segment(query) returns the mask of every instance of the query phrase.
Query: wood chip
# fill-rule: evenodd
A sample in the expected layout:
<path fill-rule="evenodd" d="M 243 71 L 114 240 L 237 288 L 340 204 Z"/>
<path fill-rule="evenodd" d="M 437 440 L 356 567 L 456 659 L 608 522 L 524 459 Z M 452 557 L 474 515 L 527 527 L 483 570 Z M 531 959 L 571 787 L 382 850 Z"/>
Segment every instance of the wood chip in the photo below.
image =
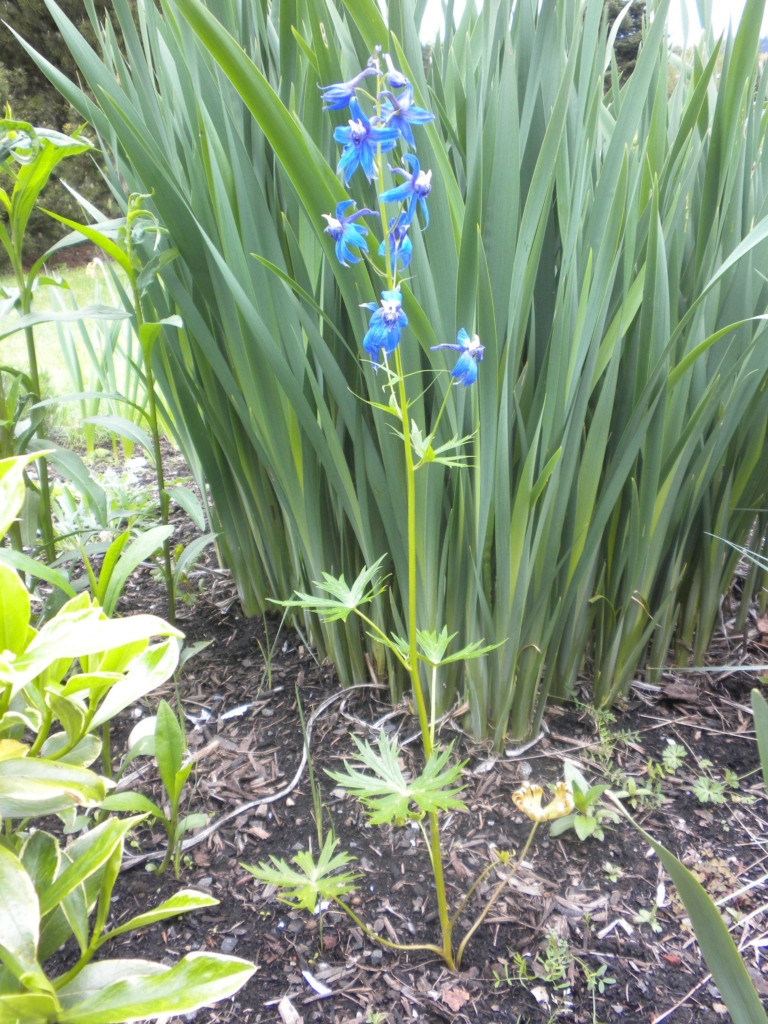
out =
<path fill-rule="evenodd" d="M 284 1024 L 304 1024 L 304 1019 L 295 1008 L 288 997 L 283 997 L 280 1001 L 277 1008 L 280 1016 Z"/>
<path fill-rule="evenodd" d="M 664 686 L 663 695 L 666 699 L 690 703 L 698 703 L 698 687 L 694 684 L 676 683 L 672 682 Z"/>
<path fill-rule="evenodd" d="M 465 1004 L 469 1000 L 470 996 L 467 990 L 461 986 L 454 986 L 443 992 L 441 999 L 454 1012 L 458 1012 Z"/>

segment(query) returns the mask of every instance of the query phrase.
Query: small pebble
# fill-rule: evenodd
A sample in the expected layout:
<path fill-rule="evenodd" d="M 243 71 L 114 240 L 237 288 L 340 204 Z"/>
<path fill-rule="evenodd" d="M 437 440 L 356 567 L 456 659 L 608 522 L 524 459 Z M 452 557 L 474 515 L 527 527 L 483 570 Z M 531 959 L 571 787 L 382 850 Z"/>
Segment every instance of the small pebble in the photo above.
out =
<path fill-rule="evenodd" d="M 532 774 L 533 770 L 531 765 L 528 761 L 523 761 L 518 764 L 518 777 L 525 779 L 529 778 Z"/>
<path fill-rule="evenodd" d="M 273 709 L 267 707 L 263 708 L 261 713 L 263 717 L 273 717 L 275 713 Z"/>
<path fill-rule="evenodd" d="M 268 804 L 262 804 L 257 807 L 254 813 L 254 817 L 262 819 L 266 819 L 268 814 Z"/>
<path fill-rule="evenodd" d="M 197 883 L 200 887 L 205 888 L 210 888 L 213 881 L 212 876 L 204 876 L 203 878 L 199 879 Z"/>
<path fill-rule="evenodd" d="M 371 961 L 377 963 L 381 962 L 383 958 L 383 951 L 378 948 L 371 951 Z"/>
<path fill-rule="evenodd" d="M 236 936 L 226 936 L 222 941 L 220 948 L 222 953 L 227 955 L 233 953 L 238 941 Z"/>

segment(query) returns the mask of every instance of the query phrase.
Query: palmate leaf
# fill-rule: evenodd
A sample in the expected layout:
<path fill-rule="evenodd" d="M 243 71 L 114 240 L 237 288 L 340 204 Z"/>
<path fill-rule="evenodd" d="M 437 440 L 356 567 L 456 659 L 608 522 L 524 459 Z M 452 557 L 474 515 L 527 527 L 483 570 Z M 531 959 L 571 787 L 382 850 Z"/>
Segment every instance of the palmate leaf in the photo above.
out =
<path fill-rule="evenodd" d="M 436 667 L 454 662 L 473 659 L 481 657 L 501 646 L 504 641 L 496 644 L 483 646 L 483 640 L 472 642 L 456 652 L 446 657 L 445 653 L 450 643 L 458 633 L 448 634 L 445 625 L 439 634 L 434 630 L 417 630 L 418 658 L 431 666 Z M 392 647 L 407 661 L 409 654 L 409 645 L 407 640 L 393 633 L 392 638 Z"/>
<path fill-rule="evenodd" d="M 378 743 L 378 753 L 367 743 L 353 737 L 359 752 L 354 757 L 372 771 L 374 775 L 366 775 L 350 766 L 345 760 L 345 773 L 330 772 L 326 773 L 343 788 L 354 794 L 369 810 L 370 824 L 401 824 L 408 819 L 417 819 L 428 813 L 452 809 L 464 809 L 464 804 L 457 797 L 463 787 L 454 785 L 460 778 L 464 762 L 446 768 L 452 749 L 452 745 L 442 752 L 433 751 L 420 775 L 408 783 L 398 763 L 398 746 L 396 738 L 390 740 L 382 731 Z"/>
<path fill-rule="evenodd" d="M 346 621 L 349 614 L 361 605 L 369 602 L 384 591 L 382 586 L 366 589 L 376 575 L 386 555 L 382 555 L 369 569 L 365 566 L 351 586 L 347 585 L 343 574 L 337 578 L 323 572 L 323 583 L 314 582 L 314 586 L 332 595 L 327 598 L 296 591 L 297 599 L 286 601 L 274 601 L 273 603 L 286 607 L 301 607 L 318 614 L 325 623 L 339 620 Z"/>
<path fill-rule="evenodd" d="M 294 907 L 314 913 L 318 900 L 331 900 L 335 897 L 340 897 L 354 889 L 357 873 L 340 870 L 355 859 L 344 851 L 334 854 L 338 841 L 329 832 L 316 863 L 310 851 L 300 851 L 292 860 L 299 870 L 291 867 L 284 859 L 271 856 L 272 865 L 262 861 L 258 866 L 241 865 L 260 881 L 277 886 L 281 891 L 280 900 Z"/>

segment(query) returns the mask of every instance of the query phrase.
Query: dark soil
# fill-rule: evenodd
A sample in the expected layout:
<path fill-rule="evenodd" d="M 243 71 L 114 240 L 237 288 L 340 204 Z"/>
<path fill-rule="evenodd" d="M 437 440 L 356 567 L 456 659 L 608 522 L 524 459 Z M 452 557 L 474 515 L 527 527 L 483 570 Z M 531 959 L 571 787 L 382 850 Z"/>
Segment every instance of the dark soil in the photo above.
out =
<path fill-rule="evenodd" d="M 460 974 L 451 974 L 432 953 L 398 953 L 372 942 L 342 913 L 325 912 L 321 937 L 317 919 L 288 907 L 241 866 L 317 848 L 318 837 L 307 773 L 286 799 L 258 805 L 224 824 L 185 856 L 179 880 L 158 877 L 140 865 L 123 872 L 115 889 L 114 922 L 119 923 L 187 886 L 214 894 L 220 906 L 121 937 L 101 957 L 143 957 L 171 963 L 198 947 L 234 953 L 256 963 L 256 974 L 234 1000 L 197 1013 L 197 1021 L 268 1022 L 279 1020 L 278 1003 L 285 996 L 308 1022 L 439 1020 L 537 1022 L 559 1019 L 577 1022 L 658 1021 L 705 1024 L 730 1018 L 709 977 L 676 892 L 652 851 L 628 824 L 604 824 L 605 839 L 580 842 L 572 830 L 552 839 L 541 825 L 523 867 L 469 943 Z M 768 967 L 761 954 L 768 928 L 768 904 L 765 899 L 768 822 L 748 699 L 755 675 L 737 671 L 729 676 L 665 676 L 663 689 L 640 684 L 610 719 L 578 706 L 551 707 L 546 716 L 549 734 L 520 756 L 497 756 L 462 733 L 460 714 L 444 723 L 439 742 L 455 742 L 457 755 L 467 760 L 464 776 L 466 810 L 445 817 L 442 835 L 449 899 L 454 907 L 495 850 L 520 850 L 531 826 L 514 807 L 510 795 L 525 781 L 550 783 L 561 777 L 564 757 L 573 760 L 590 780 L 605 780 L 618 789 L 625 774 L 653 791 L 639 798 L 634 813 L 643 826 L 694 870 L 723 911 L 762 997 L 768 995 Z M 213 640 L 184 670 L 181 686 L 190 749 L 198 759 L 188 797 L 188 811 L 206 811 L 212 819 L 287 787 L 299 764 L 303 745 L 296 692 L 307 714 L 339 689 L 331 666 L 319 663 L 298 634 L 279 628 L 279 617 L 244 619 L 230 578 L 209 551 L 189 580 L 188 605 L 178 606 L 188 641 Z M 424 839 L 418 828 L 368 827 L 357 803 L 343 795 L 324 771 L 338 769 L 353 750 L 350 733 L 374 741 L 380 733 L 376 723 L 392 711 L 387 691 L 370 688 L 347 693 L 318 718 L 312 739 L 312 759 L 326 814 L 361 875 L 352 907 L 377 933 L 398 943 L 439 941 L 435 897 Z M 119 611 L 166 613 L 164 592 L 147 568 L 135 575 Z M 113 753 L 120 757 L 129 728 L 174 692 L 170 683 L 114 722 Z M 749 660 L 766 662 L 768 623 L 754 618 L 747 642 Z M 160 801 L 158 775 L 149 759 L 139 759 L 135 788 Z M 383 726 L 405 739 L 415 736 L 417 722 L 404 702 Z M 160 828 L 139 830 L 126 857 L 164 847 Z M 480 911 L 496 876 L 492 874 L 458 920 L 458 937 Z M 724 784 L 723 803 L 702 802 L 692 789 L 698 778 L 715 794 L 728 769 L 736 789 Z M 721 637 L 714 655 L 731 664 L 742 657 L 741 639 Z M 673 743 L 685 749 L 676 771 L 663 771 L 663 751 Z M 404 747 L 405 767 L 419 768 L 419 743 Z M 587 977 L 603 967 L 602 990 L 589 991 Z M 179 512 L 177 532 L 188 537 L 197 531 Z M 657 905 L 655 931 L 637 918 Z M 270 678 L 262 652 L 273 646 Z"/>

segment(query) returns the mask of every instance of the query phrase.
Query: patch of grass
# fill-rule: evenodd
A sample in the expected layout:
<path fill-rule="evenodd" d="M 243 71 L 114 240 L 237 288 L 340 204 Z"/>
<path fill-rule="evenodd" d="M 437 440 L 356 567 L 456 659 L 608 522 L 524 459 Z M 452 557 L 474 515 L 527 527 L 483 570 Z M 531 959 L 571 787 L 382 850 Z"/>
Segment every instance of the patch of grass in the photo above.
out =
<path fill-rule="evenodd" d="M 48 396 L 71 393 L 72 389 L 69 372 L 59 342 L 55 324 L 40 324 L 35 330 L 35 340 L 40 373 L 45 375 L 48 385 Z M 96 296 L 96 283 L 89 273 L 88 265 L 74 267 L 49 268 L 49 276 L 66 281 L 80 306 L 86 306 L 96 301 L 107 303 L 102 286 Z M 5 366 L 27 372 L 27 344 L 23 330 L 0 342 L 0 361 Z M 50 286 L 40 285 L 35 294 L 34 311 L 40 312 L 53 307 Z M 84 374 L 89 364 L 88 352 L 76 326 L 73 333 Z M 0 288 L 11 289 L 15 287 L 12 274 L 2 274 L 0 278 Z M 17 315 L 13 312 L 0 321 L 0 331 L 8 331 Z M 85 328 L 95 338 L 95 321 L 84 321 Z M 73 420 L 73 416 L 65 416 L 67 422 Z M 62 290 L 60 294 L 65 298 L 66 292 Z"/>

